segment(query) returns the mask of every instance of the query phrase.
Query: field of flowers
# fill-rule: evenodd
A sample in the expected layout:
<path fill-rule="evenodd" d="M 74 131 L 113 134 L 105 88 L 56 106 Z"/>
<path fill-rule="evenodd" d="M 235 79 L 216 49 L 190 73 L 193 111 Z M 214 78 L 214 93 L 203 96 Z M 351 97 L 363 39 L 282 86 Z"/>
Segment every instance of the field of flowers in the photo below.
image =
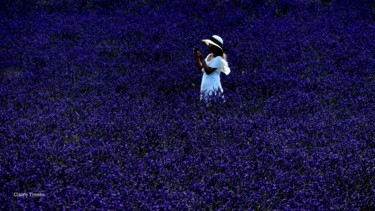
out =
<path fill-rule="evenodd" d="M 28 0 L 22 1 L 4 0 L 0 8 L 0 96 L 0 205 L 2 210 L 21 209 L 71 209 L 88 208 L 144 210 L 166 209 L 171 210 L 275 210 L 305 209 L 310 210 L 351 210 L 375 208 L 375 105 L 374 55 L 375 25 L 375 4 L 369 0 L 285 0 L 157 1 L 145 0 L 141 1 L 71 0 Z M 199 92 L 202 75 L 195 66 L 193 47 L 197 46 L 207 55 L 206 46 L 201 40 L 214 34 L 222 37 L 232 72 L 228 76 L 220 74 L 226 100 L 207 106 L 199 102 Z"/>

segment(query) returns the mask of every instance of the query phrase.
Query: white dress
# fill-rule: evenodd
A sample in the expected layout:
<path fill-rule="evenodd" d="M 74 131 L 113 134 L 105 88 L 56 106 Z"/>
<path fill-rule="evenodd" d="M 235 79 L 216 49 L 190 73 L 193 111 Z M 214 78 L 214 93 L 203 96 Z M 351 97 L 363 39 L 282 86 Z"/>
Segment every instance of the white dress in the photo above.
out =
<path fill-rule="evenodd" d="M 208 96 L 213 94 L 216 92 L 220 93 L 219 94 L 223 93 L 223 89 L 220 80 L 220 73 L 223 72 L 227 75 L 230 73 L 230 69 L 228 66 L 227 60 L 226 62 L 221 56 L 217 56 L 210 60 L 212 61 L 208 61 L 208 58 L 213 54 L 209 54 L 205 59 L 207 66 L 211 67 L 212 68 L 216 68 L 216 70 L 210 74 L 206 74 L 206 73 L 203 67 L 202 70 L 203 74 L 200 93 L 200 100 L 204 99 L 206 100 Z"/>

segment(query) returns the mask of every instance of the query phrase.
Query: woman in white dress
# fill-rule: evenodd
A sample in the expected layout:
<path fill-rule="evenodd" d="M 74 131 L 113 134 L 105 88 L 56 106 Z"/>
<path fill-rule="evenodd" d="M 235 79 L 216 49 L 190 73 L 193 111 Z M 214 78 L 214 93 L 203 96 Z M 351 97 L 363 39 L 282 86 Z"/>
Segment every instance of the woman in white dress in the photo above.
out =
<path fill-rule="evenodd" d="M 210 39 L 201 40 L 207 44 L 209 52 L 210 52 L 205 59 L 201 52 L 195 49 L 194 54 L 196 57 L 196 63 L 198 67 L 199 71 L 203 72 L 203 74 L 200 92 L 200 100 L 204 100 L 207 101 L 211 95 L 216 94 L 222 95 L 223 89 L 220 80 L 220 73 L 223 72 L 227 75 L 231 72 L 223 49 L 223 42 L 222 38 L 214 34 Z"/>

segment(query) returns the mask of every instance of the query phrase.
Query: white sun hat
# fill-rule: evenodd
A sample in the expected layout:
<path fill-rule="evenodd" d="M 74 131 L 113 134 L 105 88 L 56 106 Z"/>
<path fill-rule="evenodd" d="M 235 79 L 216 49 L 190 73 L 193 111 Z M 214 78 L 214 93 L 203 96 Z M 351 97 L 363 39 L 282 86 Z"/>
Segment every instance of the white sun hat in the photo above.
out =
<path fill-rule="evenodd" d="M 206 43 L 208 45 L 210 44 L 220 48 L 224 53 L 223 46 L 223 40 L 220 36 L 216 35 L 214 35 L 209 39 L 203 39 L 202 41 Z"/>

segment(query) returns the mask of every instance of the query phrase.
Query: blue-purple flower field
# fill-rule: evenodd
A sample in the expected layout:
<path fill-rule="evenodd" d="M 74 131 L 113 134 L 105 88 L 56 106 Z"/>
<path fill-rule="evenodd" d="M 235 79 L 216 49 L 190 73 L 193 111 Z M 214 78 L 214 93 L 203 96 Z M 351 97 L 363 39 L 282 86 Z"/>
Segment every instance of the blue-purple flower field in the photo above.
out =
<path fill-rule="evenodd" d="M 3 0 L 0 6 L 0 113 L 0 209 L 5 210 L 33 209 L 52 210 L 90 209 L 163 210 L 375 210 L 375 70 L 375 4 L 369 0 L 257 0 L 183 1 L 35 0 Z M 206 105 L 198 100 L 202 74 L 195 65 L 193 47 L 198 46 L 204 54 L 208 53 L 202 39 L 209 38 L 215 33 L 223 38 L 231 72 L 228 76 L 220 74 L 226 100 Z"/>

